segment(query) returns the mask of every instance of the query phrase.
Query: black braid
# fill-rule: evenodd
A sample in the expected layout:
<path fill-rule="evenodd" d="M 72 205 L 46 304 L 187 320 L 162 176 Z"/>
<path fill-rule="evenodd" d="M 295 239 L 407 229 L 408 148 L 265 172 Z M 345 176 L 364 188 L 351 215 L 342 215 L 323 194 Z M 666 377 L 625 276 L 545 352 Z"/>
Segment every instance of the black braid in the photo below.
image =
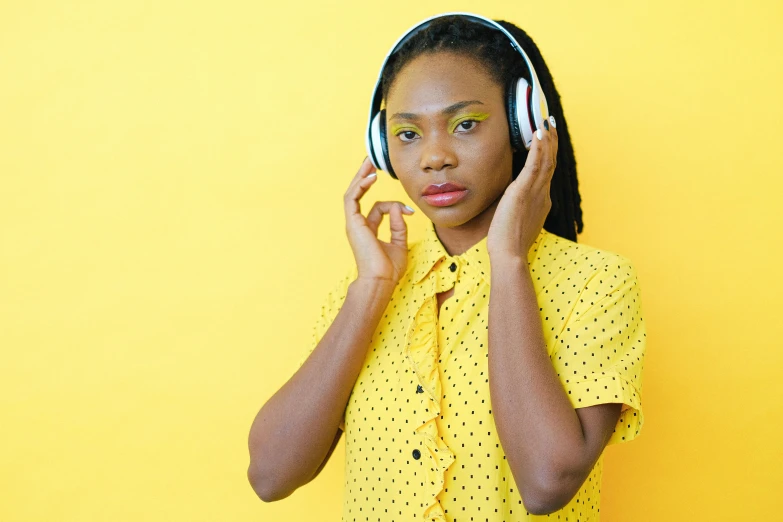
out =
<path fill-rule="evenodd" d="M 459 16 L 446 16 L 432 21 L 428 27 L 414 36 L 396 53 L 389 58 L 382 77 L 382 96 L 385 101 L 390 88 L 399 71 L 410 61 L 421 54 L 445 51 L 464 54 L 484 64 L 493 80 L 505 89 L 513 78 L 524 77 L 530 82 L 530 78 L 523 58 L 510 46 L 508 38 L 500 32 Z M 575 157 L 559 94 L 556 89 L 550 72 L 537 46 L 522 29 L 507 21 L 495 20 L 517 39 L 533 64 L 540 84 L 546 97 L 550 114 L 554 116 L 557 124 L 558 140 L 557 165 L 552 179 L 550 195 L 553 204 L 543 226 L 547 231 L 576 242 L 578 234 L 582 233 L 583 225 Z M 528 153 L 523 147 L 514 154 L 512 165 L 514 179 L 524 166 Z"/>

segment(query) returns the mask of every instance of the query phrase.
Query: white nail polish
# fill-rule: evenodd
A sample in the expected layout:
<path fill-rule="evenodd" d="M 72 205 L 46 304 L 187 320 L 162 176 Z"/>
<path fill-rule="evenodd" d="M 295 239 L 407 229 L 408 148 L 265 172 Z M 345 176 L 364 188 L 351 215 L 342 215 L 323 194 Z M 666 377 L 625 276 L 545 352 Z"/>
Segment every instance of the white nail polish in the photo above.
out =
<path fill-rule="evenodd" d="M 367 178 L 372 178 L 376 176 L 377 174 L 378 173 L 373 173 L 369 175 L 368 174 Z"/>
<path fill-rule="evenodd" d="M 404 207 L 408 210 L 412 212 L 415 212 L 415 210 L 409 206 L 408 205 L 404 205 Z"/>
<path fill-rule="evenodd" d="M 550 115 L 549 119 L 552 126 L 556 128 L 555 117 Z"/>
<path fill-rule="evenodd" d="M 539 140 L 542 140 L 543 138 L 543 134 L 541 129 L 538 129 L 536 132 L 536 134 Z"/>

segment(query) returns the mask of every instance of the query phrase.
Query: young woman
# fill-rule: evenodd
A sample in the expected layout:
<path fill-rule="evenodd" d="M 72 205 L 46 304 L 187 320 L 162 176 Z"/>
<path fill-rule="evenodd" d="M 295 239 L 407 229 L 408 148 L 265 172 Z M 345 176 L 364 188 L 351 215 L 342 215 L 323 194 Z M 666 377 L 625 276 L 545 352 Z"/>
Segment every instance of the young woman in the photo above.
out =
<path fill-rule="evenodd" d="M 563 110 L 549 70 L 530 36 L 512 24 L 498 20 L 528 55 L 546 98 L 551 118 L 543 120 L 528 147 L 511 128 L 508 99 L 515 78 L 531 76 L 522 55 L 510 45 L 509 36 L 465 13 L 436 16 L 389 56 L 382 73 L 383 120 L 389 168 L 419 210 L 430 219 L 424 239 L 409 246 L 404 215 L 414 212 L 398 201 L 378 201 L 364 217 L 359 202 L 374 183 L 376 167 L 367 157 L 345 191 L 346 232 L 357 262 L 325 299 L 311 344 L 303 354 L 298 371 L 260 410 L 250 431 L 248 479 L 265 502 L 284 498 L 319 474 L 342 435 L 346 434 L 344 521 L 528 521 L 540 516 L 583 522 L 598 520 L 603 451 L 606 445 L 634 439 L 642 429 L 641 378 L 646 335 L 636 270 L 625 256 L 575 242 L 582 225 L 574 155 Z M 377 232 L 384 214 L 390 215 L 391 242 L 378 241 Z"/>

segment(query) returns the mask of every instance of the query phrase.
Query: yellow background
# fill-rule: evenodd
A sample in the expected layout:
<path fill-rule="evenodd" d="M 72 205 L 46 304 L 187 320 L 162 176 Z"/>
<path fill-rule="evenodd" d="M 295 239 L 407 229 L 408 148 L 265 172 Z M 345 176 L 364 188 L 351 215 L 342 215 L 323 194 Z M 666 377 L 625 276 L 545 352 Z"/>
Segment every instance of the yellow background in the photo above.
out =
<path fill-rule="evenodd" d="M 561 94 L 577 158 L 586 229 L 578 241 L 627 255 L 639 270 L 648 335 L 643 395 L 646 422 L 639 440 L 607 449 L 601 511 L 603 521 L 773 520 L 779 517 L 778 497 L 783 480 L 781 275 L 782 103 L 783 9 L 779 1 L 727 2 L 442 2 L 168 2 L 5 2 L 0 9 L 0 338 L 0 519 L 4 521 L 337 521 L 341 512 L 343 442 L 317 480 L 282 501 L 265 505 L 247 484 L 247 434 L 256 411 L 293 372 L 326 292 L 353 259 L 344 231 L 342 195 L 365 155 L 363 138 L 370 94 L 387 48 L 412 24 L 438 12 L 466 10 L 520 24 L 540 46 Z M 366 212 L 375 199 L 409 200 L 396 182 L 382 172 L 362 207 Z M 408 219 L 411 242 L 420 237 L 426 219 L 420 212 Z M 386 220 L 380 238 L 389 239 Z"/>

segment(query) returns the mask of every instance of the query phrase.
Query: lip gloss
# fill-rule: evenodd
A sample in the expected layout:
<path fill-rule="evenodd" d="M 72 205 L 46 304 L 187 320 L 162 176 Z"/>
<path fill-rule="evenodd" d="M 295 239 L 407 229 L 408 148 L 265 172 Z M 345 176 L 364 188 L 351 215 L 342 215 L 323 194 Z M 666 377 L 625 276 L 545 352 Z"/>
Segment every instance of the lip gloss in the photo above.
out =
<path fill-rule="evenodd" d="M 466 190 L 447 192 L 429 195 L 422 197 L 431 205 L 441 207 L 451 205 L 459 201 L 466 196 L 468 191 Z"/>

